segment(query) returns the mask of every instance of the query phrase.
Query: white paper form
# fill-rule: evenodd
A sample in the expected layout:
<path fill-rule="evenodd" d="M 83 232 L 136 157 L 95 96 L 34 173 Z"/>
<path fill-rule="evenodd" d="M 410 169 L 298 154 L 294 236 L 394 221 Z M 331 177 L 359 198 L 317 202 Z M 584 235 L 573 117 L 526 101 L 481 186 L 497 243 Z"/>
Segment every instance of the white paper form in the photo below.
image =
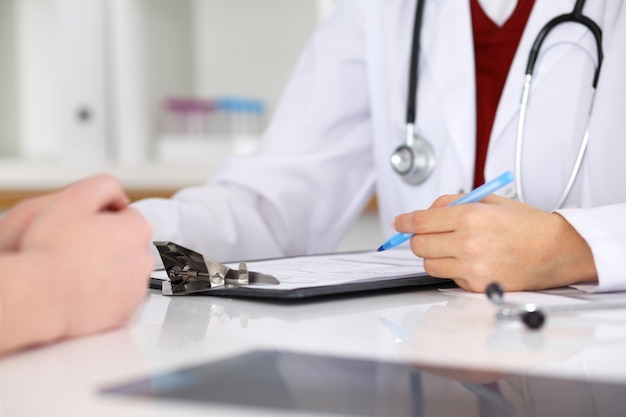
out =
<path fill-rule="evenodd" d="M 253 271 L 274 276 L 280 281 L 280 285 L 271 285 L 255 284 L 246 287 L 258 289 L 287 290 L 336 285 L 364 281 L 374 279 L 378 281 L 423 275 L 427 275 L 423 267 L 423 260 L 415 256 L 408 248 L 402 247 L 380 252 L 375 251 L 348 253 L 338 253 L 323 255 L 312 255 L 246 262 L 249 271 Z M 234 269 L 238 269 L 238 263 L 225 264 Z"/>

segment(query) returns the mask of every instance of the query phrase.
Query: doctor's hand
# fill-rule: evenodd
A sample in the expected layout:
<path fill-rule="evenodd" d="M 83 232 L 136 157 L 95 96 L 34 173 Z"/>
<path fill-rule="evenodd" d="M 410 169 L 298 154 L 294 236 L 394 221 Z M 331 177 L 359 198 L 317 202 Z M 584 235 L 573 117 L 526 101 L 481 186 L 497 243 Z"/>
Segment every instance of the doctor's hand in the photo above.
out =
<path fill-rule="evenodd" d="M 81 181 L 61 191 L 25 204 L 11 218 L 16 219 L 14 238 L 0 253 L 0 265 L 12 272 L 0 278 L 0 301 L 3 305 L 0 326 L 0 352 L 100 331 L 119 326 L 126 322 L 145 296 L 149 275 L 153 267 L 153 260 L 150 252 L 151 228 L 136 210 L 128 207 L 128 200 L 120 184 L 110 176 L 102 175 Z"/>
<path fill-rule="evenodd" d="M 425 271 L 432 276 L 453 279 L 461 288 L 482 293 L 491 282 L 499 282 L 506 291 L 537 290 L 564 286 L 585 281 L 597 281 L 597 274 L 591 251 L 586 242 L 560 214 L 545 212 L 523 203 L 495 195 L 490 196 L 477 203 L 447 206 L 460 195 L 450 195 L 438 198 L 430 208 L 401 215 L 395 218 L 394 225 L 398 232 L 415 233 L 410 242 L 413 253 L 424 259 Z"/>

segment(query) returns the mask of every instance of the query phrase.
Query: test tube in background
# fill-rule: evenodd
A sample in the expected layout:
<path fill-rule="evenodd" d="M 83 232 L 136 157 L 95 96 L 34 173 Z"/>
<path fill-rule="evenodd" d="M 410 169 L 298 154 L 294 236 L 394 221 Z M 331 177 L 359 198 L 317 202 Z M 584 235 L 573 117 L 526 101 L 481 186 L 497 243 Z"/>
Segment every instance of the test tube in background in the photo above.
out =
<path fill-rule="evenodd" d="M 220 124 L 232 142 L 234 154 L 243 155 L 254 152 L 258 146 L 262 132 L 263 119 L 265 110 L 265 106 L 263 102 L 256 99 L 228 97 L 224 97 L 216 100 L 217 113 L 221 115 Z"/>
<path fill-rule="evenodd" d="M 157 158 L 162 161 L 183 160 L 187 162 L 202 161 L 205 157 L 219 154 L 225 156 L 234 154 L 241 155 L 252 153 L 257 149 L 262 131 L 265 111 L 265 105 L 261 100 L 241 97 L 196 98 L 181 97 L 170 97 L 163 102 L 160 138 L 157 143 Z"/>
<path fill-rule="evenodd" d="M 183 98 L 173 97 L 165 100 L 163 117 L 164 123 L 162 130 L 164 135 L 169 136 L 173 135 L 181 139 L 192 138 L 207 137 L 210 132 L 214 114 L 216 107 L 212 100 L 207 100 L 188 98 Z"/>

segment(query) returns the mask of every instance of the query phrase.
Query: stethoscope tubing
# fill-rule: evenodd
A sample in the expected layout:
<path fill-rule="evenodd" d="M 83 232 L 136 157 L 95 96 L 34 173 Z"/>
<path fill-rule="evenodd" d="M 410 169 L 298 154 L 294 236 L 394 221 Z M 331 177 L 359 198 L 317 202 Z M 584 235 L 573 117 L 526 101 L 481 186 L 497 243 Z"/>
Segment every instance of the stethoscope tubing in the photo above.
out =
<path fill-rule="evenodd" d="M 515 187 L 518 201 L 525 202 L 522 183 L 523 178 L 521 164 L 525 123 L 534 70 L 543 43 L 549 33 L 562 23 L 579 23 L 588 29 L 594 37 L 598 59 L 592 83 L 592 97 L 583 135 L 578 152 L 567 182 L 556 204 L 556 210 L 563 207 L 572 189 L 582 165 L 589 141 L 589 129 L 595 101 L 596 89 L 600 74 L 603 60 L 602 37 L 602 30 L 593 20 L 582 14 L 585 0 L 577 0 L 572 12 L 558 16 L 549 21 L 540 31 L 531 48 L 527 64 L 523 89 L 520 102 L 520 108 L 515 149 Z"/>
<path fill-rule="evenodd" d="M 603 60 L 602 35 L 602 30 L 594 21 L 582 13 L 586 0 L 577 0 L 575 4 L 574 9 L 571 13 L 560 15 L 549 21 L 540 31 L 536 38 L 530 51 L 526 69 L 526 75 L 532 75 L 538 58 L 541 47 L 548 34 L 560 24 L 565 23 L 577 23 L 586 27 L 593 35 L 597 51 L 598 61 L 591 86 L 595 89 L 599 80 Z"/>
<path fill-rule="evenodd" d="M 532 79 L 532 74 L 527 74 L 525 82 L 520 107 L 520 114 L 516 138 L 515 163 L 515 183 L 517 198 L 520 202 L 525 202 L 525 198 L 523 194 L 521 161 L 523 146 L 524 130 L 530 87 Z M 589 140 L 589 128 L 595 100 L 596 90 L 593 88 L 591 102 L 585 126 L 585 129 L 578 152 L 566 185 L 563 190 L 555 207 L 558 209 L 563 207 L 573 187 L 575 181 L 580 170 L 587 148 Z"/>
<path fill-rule="evenodd" d="M 411 185 L 418 185 L 424 182 L 431 174 L 435 166 L 435 156 L 431 144 L 422 138 L 415 138 L 415 123 L 417 111 L 417 93 L 419 77 L 419 63 L 422 20 L 425 0 L 417 0 L 413 29 L 413 39 L 411 49 L 406 114 L 406 120 L 405 143 L 396 148 L 392 154 L 390 162 L 393 169 L 407 183 Z"/>
<path fill-rule="evenodd" d="M 584 133 L 573 166 L 566 184 L 557 202 L 556 208 L 562 208 L 570 194 L 575 181 L 579 174 L 589 141 L 589 127 L 595 99 L 596 89 L 599 79 L 603 60 L 602 37 L 602 30 L 593 20 L 583 14 L 583 10 L 586 0 L 577 0 L 572 12 L 558 16 L 552 19 L 542 28 L 534 41 L 529 54 L 521 100 L 516 138 L 514 163 L 515 181 L 515 189 L 518 200 L 525 202 L 522 183 L 522 169 L 521 164 L 525 124 L 534 70 L 538 60 L 542 45 L 549 33 L 562 23 L 577 23 L 583 25 L 593 34 L 596 45 L 598 60 L 592 83 L 592 98 Z M 415 134 L 416 129 L 417 99 L 417 93 L 419 77 L 419 61 L 422 23 L 425 0 L 417 0 L 413 29 L 413 40 L 410 59 L 407 103 L 405 144 L 397 148 L 392 155 L 391 162 L 394 169 L 407 183 L 416 185 L 420 184 L 427 179 L 434 168 L 435 163 L 431 145 L 422 138 L 418 139 L 422 142 L 419 147 Z M 421 165 L 414 165 L 418 159 L 415 153 L 421 148 L 427 151 L 419 160 Z"/>
<path fill-rule="evenodd" d="M 413 28 L 413 41 L 411 51 L 409 74 L 409 79 L 407 103 L 406 123 L 408 131 L 408 126 L 414 127 L 417 113 L 416 108 L 416 102 L 419 74 L 419 61 L 421 38 L 421 31 L 423 16 L 423 12 L 425 0 L 417 0 L 417 4 L 416 9 Z M 408 140 L 408 133 L 407 135 L 407 142 Z M 411 136 L 411 141 L 413 137 Z"/>

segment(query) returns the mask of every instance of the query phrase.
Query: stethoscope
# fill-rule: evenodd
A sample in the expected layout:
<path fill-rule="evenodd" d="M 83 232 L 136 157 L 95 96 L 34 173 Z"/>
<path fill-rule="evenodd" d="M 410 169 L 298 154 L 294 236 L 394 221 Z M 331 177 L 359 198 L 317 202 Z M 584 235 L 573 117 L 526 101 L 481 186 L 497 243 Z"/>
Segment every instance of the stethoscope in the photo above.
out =
<path fill-rule="evenodd" d="M 598 61 L 595 71 L 592 86 L 592 100 L 582 141 L 574 164 L 565 187 L 558 201 L 557 208 L 561 208 L 569 195 L 580 170 L 583 158 L 587 148 L 589 133 L 589 124 L 591 117 L 596 89 L 600 74 L 603 57 L 602 42 L 602 31 L 596 23 L 582 13 L 586 0 L 577 0 L 572 12 L 555 17 L 542 28 L 534 42 L 529 55 L 520 105 L 520 111 L 516 138 L 515 157 L 515 186 L 518 201 L 524 201 L 522 186 L 521 159 L 526 112 L 530 94 L 530 88 L 534 70 L 541 47 L 547 35 L 561 23 L 578 23 L 583 25 L 593 34 L 597 48 Z M 418 0 L 416 10 L 413 33 L 409 72 L 409 89 L 406 118 L 406 134 L 405 143 L 396 148 L 391 156 L 391 164 L 394 171 L 407 183 L 413 185 L 418 185 L 424 182 L 432 173 L 436 164 L 436 157 L 432 145 L 425 139 L 415 134 L 416 102 L 418 82 L 418 64 L 424 0 Z"/>
<path fill-rule="evenodd" d="M 626 302 L 615 302 L 611 303 L 605 302 L 597 302 L 584 304 L 558 305 L 541 308 L 537 305 L 533 303 L 511 303 L 504 300 L 504 289 L 497 283 L 491 283 L 487 287 L 485 292 L 488 298 L 499 308 L 496 314 L 496 318 L 501 321 L 512 320 L 521 320 L 528 329 L 536 330 L 541 328 L 544 324 L 547 318 L 547 313 L 560 313 L 571 312 L 592 311 L 614 309 L 626 309 Z"/>

